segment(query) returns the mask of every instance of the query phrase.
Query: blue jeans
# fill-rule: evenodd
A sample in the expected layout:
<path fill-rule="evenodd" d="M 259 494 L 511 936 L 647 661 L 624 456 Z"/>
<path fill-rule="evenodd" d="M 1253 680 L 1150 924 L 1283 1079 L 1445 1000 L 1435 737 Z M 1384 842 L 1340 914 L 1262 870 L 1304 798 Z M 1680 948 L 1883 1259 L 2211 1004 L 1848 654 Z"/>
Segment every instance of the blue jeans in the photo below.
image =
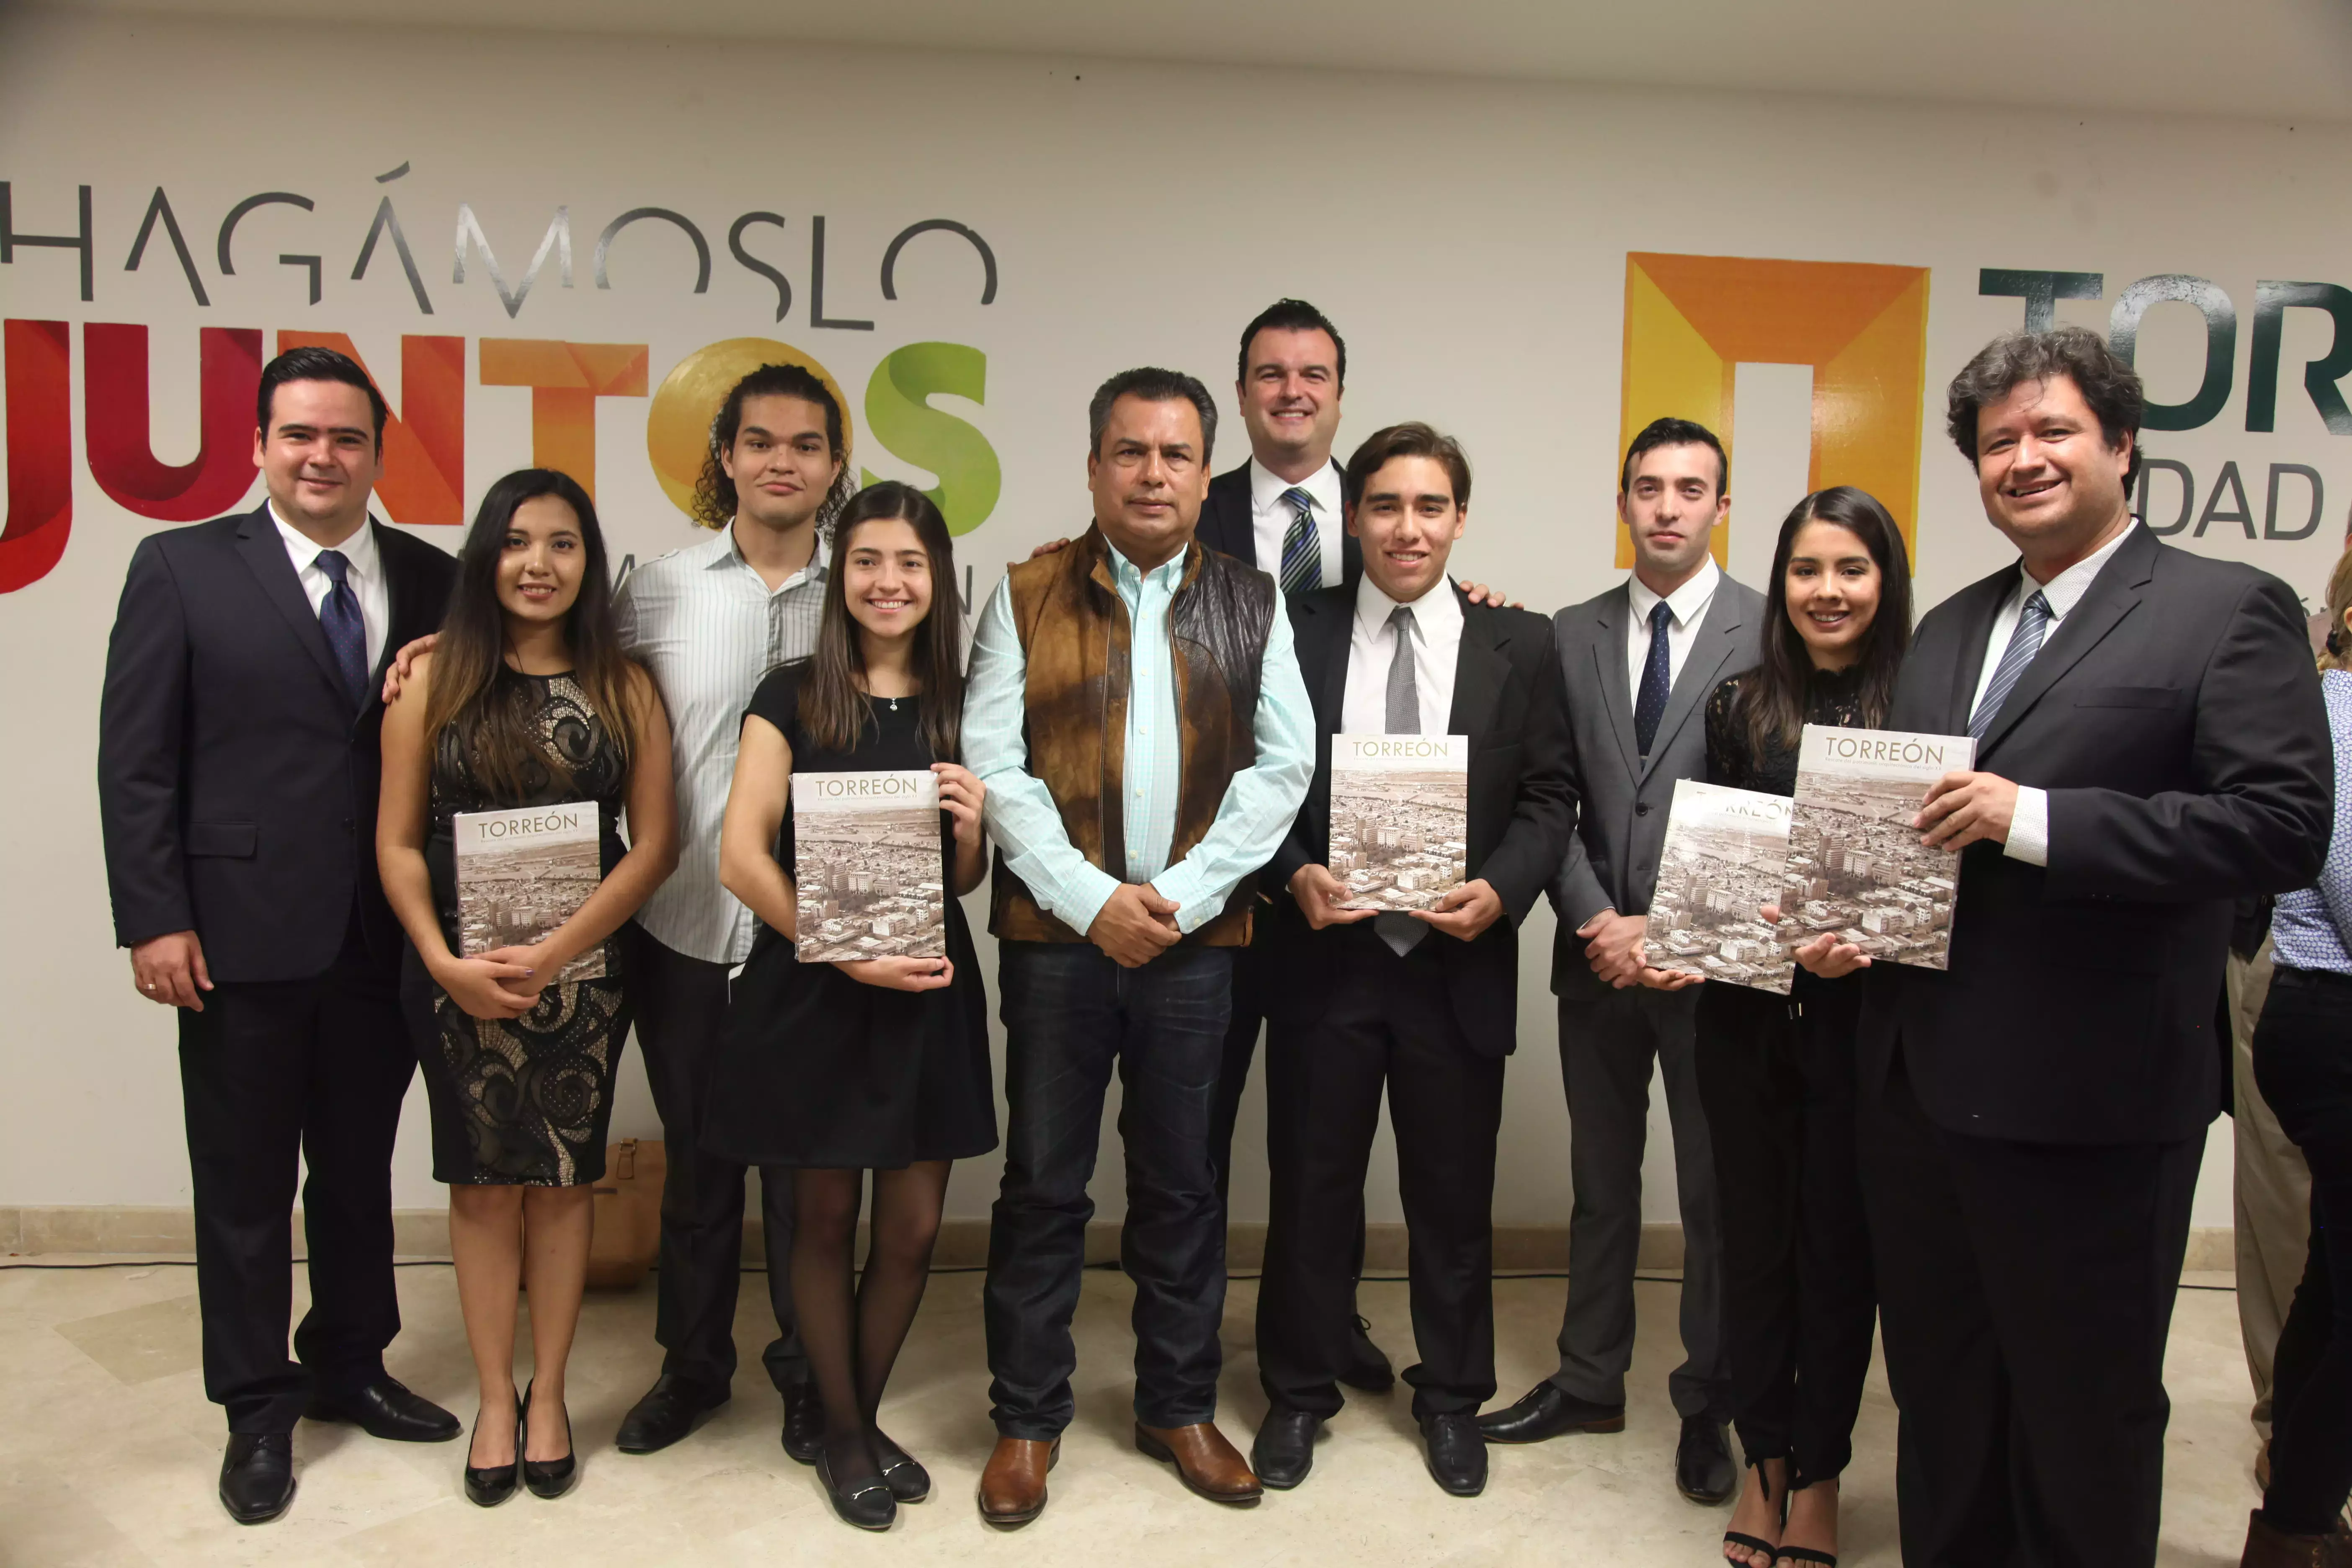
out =
<path fill-rule="evenodd" d="M 1218 1337 L 1225 1290 L 1223 1208 L 1217 1195 L 1209 1140 L 1230 1003 L 1232 951 L 1181 944 L 1140 969 L 1124 969 L 1092 944 L 1005 942 L 1000 946 L 1002 1016 L 1008 1031 L 1006 1161 L 993 1213 L 984 1310 L 993 1419 L 1002 1436 L 1049 1441 L 1071 1422 L 1076 1357 L 1070 1325 L 1079 1295 L 1103 1102 L 1115 1058 L 1120 1076 L 1129 1203 L 1121 1240 L 1122 1267 L 1135 1284 L 1136 1417 L 1149 1426 L 1176 1427 L 1213 1419 L 1222 1356 Z"/>

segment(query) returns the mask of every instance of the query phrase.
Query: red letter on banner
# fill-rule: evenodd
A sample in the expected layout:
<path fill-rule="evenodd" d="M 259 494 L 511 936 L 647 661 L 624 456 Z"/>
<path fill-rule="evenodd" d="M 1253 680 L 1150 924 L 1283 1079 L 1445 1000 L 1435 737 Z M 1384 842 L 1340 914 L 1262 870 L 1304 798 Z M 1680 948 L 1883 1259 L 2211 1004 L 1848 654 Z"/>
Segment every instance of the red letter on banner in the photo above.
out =
<path fill-rule="evenodd" d="M 404 336 L 402 340 L 403 410 L 388 419 L 383 439 L 383 471 L 374 492 L 391 521 L 412 525 L 464 523 L 465 341 L 461 336 Z M 299 346 L 325 347 L 341 353 L 365 367 L 350 337 L 341 333 L 281 330 L 277 336 L 279 353 Z"/>
<path fill-rule="evenodd" d="M 86 456 L 93 476 L 110 499 L 140 516 L 168 521 L 193 521 L 224 514 L 244 497 L 257 476 L 250 454 L 255 404 L 261 367 L 262 334 L 258 330 L 201 328 L 200 451 L 193 462 L 176 467 L 162 464 L 152 454 L 147 326 L 93 322 L 84 325 Z"/>
<path fill-rule="evenodd" d="M 72 514 L 68 374 L 69 338 L 66 321 L 9 319 L 5 324 L 8 506 L 5 529 L 0 529 L 0 593 L 13 592 L 42 578 L 55 566 L 66 548 Z"/>

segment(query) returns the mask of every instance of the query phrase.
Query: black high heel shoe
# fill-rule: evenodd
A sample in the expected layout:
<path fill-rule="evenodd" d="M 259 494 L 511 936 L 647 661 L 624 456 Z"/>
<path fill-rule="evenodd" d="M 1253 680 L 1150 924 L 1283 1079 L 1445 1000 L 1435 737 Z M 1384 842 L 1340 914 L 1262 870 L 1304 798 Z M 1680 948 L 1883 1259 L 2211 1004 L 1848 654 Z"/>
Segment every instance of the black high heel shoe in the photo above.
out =
<path fill-rule="evenodd" d="M 869 1531 L 887 1531 L 895 1521 L 898 1505 L 891 1488 L 878 1474 L 853 1478 L 845 1484 L 836 1481 L 832 1467 L 832 1447 L 829 1443 L 818 1455 L 814 1468 L 835 1513 L 846 1523 Z"/>
<path fill-rule="evenodd" d="M 1786 1553 L 1777 1544 L 1743 1532 L 1726 1530 L 1723 1538 L 1724 1545 L 1763 1555 L 1770 1562 L 1776 1563 Z M 1767 1508 L 1776 1508 L 1771 1480 L 1761 1461 L 1751 1458 L 1747 1461 L 1761 1484 Z M 1790 1504 L 1790 1493 L 1784 1479 L 1777 1506 L 1781 1529 L 1785 1530 Z"/>
<path fill-rule="evenodd" d="M 931 1478 L 921 1464 L 877 1427 L 868 1427 L 869 1441 L 878 1461 L 881 1477 L 896 1502 L 902 1504 L 919 1503 L 926 1500 L 931 1491 Z"/>
<path fill-rule="evenodd" d="M 578 1472 L 576 1451 L 572 1443 L 567 1408 L 563 1411 L 568 1451 L 558 1459 L 541 1461 L 523 1458 L 520 1467 L 524 1483 L 534 1495 L 543 1500 L 552 1500 L 565 1495 L 576 1482 Z M 519 1421 L 518 1455 L 525 1453 L 528 1439 L 527 1418 L 531 1389 L 526 1389 Z"/>
<path fill-rule="evenodd" d="M 464 1491 L 469 1501 L 483 1508 L 498 1506 L 513 1495 L 523 1468 L 521 1458 L 525 1438 L 523 1429 L 525 1405 L 523 1397 L 517 1395 L 517 1426 L 515 1439 L 515 1458 L 500 1466 L 478 1468 L 467 1463 L 464 1468 Z M 471 1458 L 471 1438 L 469 1435 L 467 1458 Z M 478 1431 L 479 1415 L 478 1412 L 476 1426 Z"/>

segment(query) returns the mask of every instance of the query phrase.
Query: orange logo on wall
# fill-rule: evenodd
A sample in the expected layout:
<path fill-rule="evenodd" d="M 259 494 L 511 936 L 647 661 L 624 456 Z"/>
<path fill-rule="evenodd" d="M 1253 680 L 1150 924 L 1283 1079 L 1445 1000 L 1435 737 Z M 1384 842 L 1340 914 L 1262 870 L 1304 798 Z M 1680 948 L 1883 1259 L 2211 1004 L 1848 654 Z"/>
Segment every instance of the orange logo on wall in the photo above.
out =
<path fill-rule="evenodd" d="M 1735 374 L 1741 363 L 1796 363 L 1813 369 L 1809 489 L 1850 484 L 1873 493 L 1897 521 L 1916 567 L 1916 536 L 1928 283 L 1926 268 L 1628 252 L 1620 451 L 1652 420 L 1667 416 L 1693 419 L 1715 430 L 1736 458 Z M 1633 562 L 1630 534 L 1619 524 L 1617 565 Z M 1727 528 L 1717 530 L 1712 548 L 1718 563 L 1727 562 Z"/>

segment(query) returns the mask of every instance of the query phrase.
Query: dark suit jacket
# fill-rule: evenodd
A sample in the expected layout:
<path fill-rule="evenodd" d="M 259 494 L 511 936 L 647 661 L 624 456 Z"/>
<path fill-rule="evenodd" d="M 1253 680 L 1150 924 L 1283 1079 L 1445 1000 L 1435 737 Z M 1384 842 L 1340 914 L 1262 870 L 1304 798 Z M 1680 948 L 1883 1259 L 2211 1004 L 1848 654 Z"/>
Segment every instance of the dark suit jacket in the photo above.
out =
<path fill-rule="evenodd" d="M 1714 594 L 1675 681 L 1645 763 L 1638 750 L 1626 652 L 1632 616 L 1629 588 L 1623 584 L 1554 616 L 1554 636 L 1570 720 L 1580 815 L 1578 827 L 1551 889 L 1558 920 L 1550 985 L 1563 998 L 1593 1000 L 1608 990 L 1591 973 L 1575 930 L 1605 908 L 1628 915 L 1646 913 L 1653 894 L 1675 780 L 1705 777 L 1704 705 L 1719 681 L 1756 666 L 1765 614 L 1764 597 L 1725 575 Z"/>
<path fill-rule="evenodd" d="M 1242 465 L 1213 479 L 1196 527 L 1196 536 L 1204 546 L 1231 555 L 1278 577 L 1280 563 L 1257 561 L 1248 461 Z M 1362 573 L 1360 542 L 1343 531 L 1341 537 L 1342 582 L 1351 589 Z"/>
<path fill-rule="evenodd" d="M 2237 898 L 2308 886 L 2321 866 L 2332 825 L 2333 762 L 2324 708 L 2295 595 L 2263 572 L 2175 550 L 2139 527 L 2123 543 L 2015 685 L 1977 752 L 1978 769 L 2048 791 L 2048 868 L 2032 867 L 1984 842 L 1962 852 L 1948 973 L 1884 964 L 1871 972 L 1861 1033 L 1865 1087 L 1883 1085 L 1898 1041 L 1921 1108 L 1942 1128 L 1972 1135 L 2059 1145 L 2168 1141 L 2197 1135 L 2219 1106 L 2215 1011 Z M 1887 728 L 1964 735 L 1997 609 L 2020 579 L 2014 565 L 1964 589 L 1923 618 L 1898 682 Z"/>
<path fill-rule="evenodd" d="M 1566 715 L 1548 622 L 1526 611 L 1473 605 L 1454 588 L 1465 615 L 1448 731 L 1470 737 L 1466 876 L 1493 885 L 1507 913 L 1469 943 L 1434 931 L 1423 941 L 1443 963 L 1456 1019 L 1474 1050 L 1498 1058 L 1515 1049 L 1518 924 L 1549 882 L 1573 832 L 1575 799 L 1570 781 Z M 1299 666 L 1314 708 L 1318 734 L 1317 772 L 1302 808 L 1269 869 L 1276 984 L 1270 986 L 1269 1014 L 1290 1023 L 1313 1023 L 1328 1006 L 1336 972 L 1335 943 L 1354 934 L 1339 927 L 1315 932 L 1286 891 L 1289 879 L 1302 865 L 1328 863 L 1331 739 L 1341 724 L 1357 590 L 1353 585 L 1319 590 L 1289 602 Z"/>
<path fill-rule="evenodd" d="M 133 552 L 110 643 L 100 718 L 99 797 L 117 939 L 125 947 L 176 930 L 195 929 L 215 981 L 278 981 L 318 975 L 338 958 L 356 900 L 372 956 L 395 963 L 401 936 L 382 893 L 374 853 L 383 707 L 375 688 L 355 711 L 268 507 L 147 537 Z M 384 657 L 439 626 L 457 572 L 450 555 L 372 521 L 389 593 Z"/>

